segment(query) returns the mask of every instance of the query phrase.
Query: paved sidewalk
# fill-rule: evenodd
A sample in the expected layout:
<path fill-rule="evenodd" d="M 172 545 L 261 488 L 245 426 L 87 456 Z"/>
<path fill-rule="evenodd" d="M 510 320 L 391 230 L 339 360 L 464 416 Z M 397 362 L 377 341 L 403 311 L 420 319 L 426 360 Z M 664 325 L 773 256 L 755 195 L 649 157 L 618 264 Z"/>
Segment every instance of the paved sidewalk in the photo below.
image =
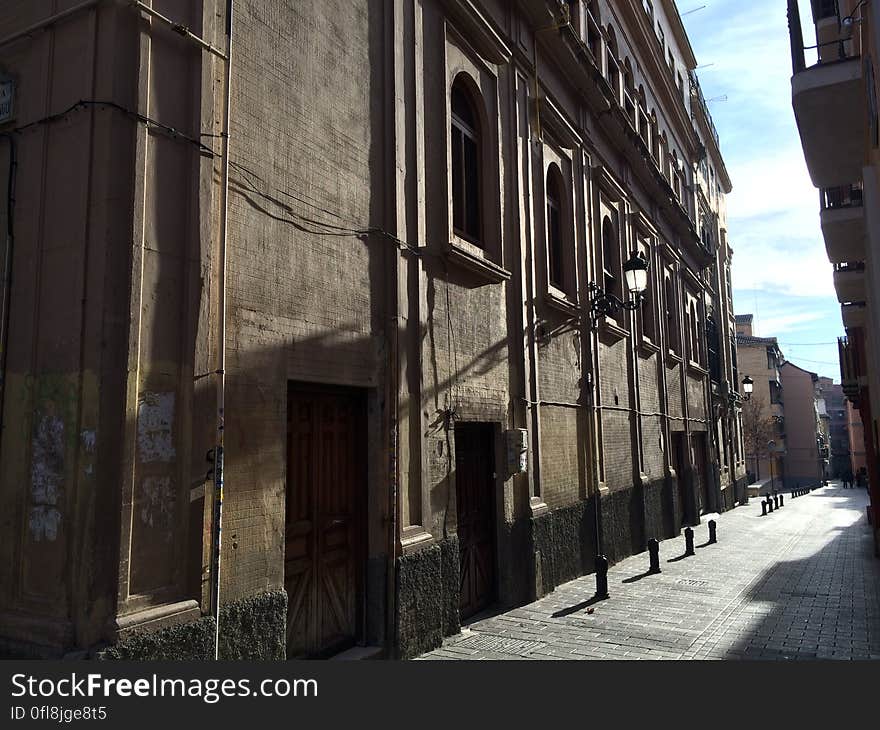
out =
<path fill-rule="evenodd" d="M 696 556 L 683 558 L 684 536 L 661 543 L 661 575 L 647 575 L 647 552 L 624 560 L 609 570 L 610 600 L 590 603 L 595 590 L 595 576 L 586 576 L 565 584 L 534 604 L 475 621 L 424 659 L 880 659 L 880 560 L 875 559 L 866 516 L 867 492 L 862 489 L 843 489 L 836 483 L 795 499 L 785 496 L 785 507 L 763 518 L 759 499 L 718 517 L 718 544 L 706 546 L 708 531 L 705 523 L 695 528 Z"/>

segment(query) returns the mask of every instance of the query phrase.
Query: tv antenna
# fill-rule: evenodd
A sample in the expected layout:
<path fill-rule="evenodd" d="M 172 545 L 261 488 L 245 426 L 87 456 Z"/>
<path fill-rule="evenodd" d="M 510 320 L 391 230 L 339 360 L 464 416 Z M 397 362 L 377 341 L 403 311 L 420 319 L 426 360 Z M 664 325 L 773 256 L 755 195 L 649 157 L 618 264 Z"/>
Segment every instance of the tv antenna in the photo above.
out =
<path fill-rule="evenodd" d="M 703 9 L 707 8 L 707 5 L 703 5 L 696 8 L 694 8 L 683 13 L 681 15 L 682 18 L 688 15 L 696 12 Z"/>

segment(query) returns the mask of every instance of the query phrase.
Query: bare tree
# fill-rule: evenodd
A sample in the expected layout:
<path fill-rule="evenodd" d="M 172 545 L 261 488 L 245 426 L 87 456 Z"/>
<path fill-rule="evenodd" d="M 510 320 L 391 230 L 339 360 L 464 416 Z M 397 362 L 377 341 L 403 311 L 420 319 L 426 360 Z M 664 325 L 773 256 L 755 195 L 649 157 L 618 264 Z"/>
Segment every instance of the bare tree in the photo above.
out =
<path fill-rule="evenodd" d="M 743 402 L 742 415 L 743 438 L 747 459 L 754 459 L 756 471 L 761 460 L 767 460 L 774 456 L 769 445 L 770 441 L 776 438 L 776 425 L 774 419 L 768 411 L 766 404 L 756 399 Z"/>

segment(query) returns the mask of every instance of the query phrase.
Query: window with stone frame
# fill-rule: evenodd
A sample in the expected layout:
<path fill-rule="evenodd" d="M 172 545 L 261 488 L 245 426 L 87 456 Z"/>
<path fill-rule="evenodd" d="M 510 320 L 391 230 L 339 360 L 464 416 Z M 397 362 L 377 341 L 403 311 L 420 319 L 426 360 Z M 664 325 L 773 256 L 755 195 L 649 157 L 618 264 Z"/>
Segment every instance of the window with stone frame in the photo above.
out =
<path fill-rule="evenodd" d="M 648 276 L 648 284 L 640 311 L 641 330 L 642 336 L 654 344 L 659 344 L 657 309 L 657 295 L 656 288 L 651 284 L 652 272 L 652 240 L 648 235 L 640 234 L 637 248 L 639 252 L 643 254 L 649 263 Z"/>
<path fill-rule="evenodd" d="M 566 205 L 565 184 L 559 166 L 552 162 L 547 171 L 545 197 L 546 225 L 547 258 L 548 280 L 551 286 L 567 294 L 572 293 L 573 287 L 570 278 L 570 267 L 566 264 L 569 244 L 566 233 L 569 228 L 566 224 L 568 206 Z"/>
<path fill-rule="evenodd" d="M 453 82 L 451 93 L 451 163 L 453 232 L 463 239 L 478 246 L 483 246 L 482 162 L 482 141 L 480 120 L 472 91 L 460 76 Z"/>
<path fill-rule="evenodd" d="M 674 272 L 668 266 L 664 272 L 664 289 L 663 293 L 664 321 L 665 326 L 668 350 L 672 353 L 677 355 L 681 353 L 681 344 L 678 313 L 678 304 L 674 276 Z"/>
<path fill-rule="evenodd" d="M 623 300 L 623 293 L 620 257 L 620 243 L 617 225 L 610 215 L 605 215 L 602 222 L 601 239 L 602 266 L 603 276 L 603 288 L 606 294 L 611 294 Z M 620 309 L 615 317 L 620 318 Z"/>

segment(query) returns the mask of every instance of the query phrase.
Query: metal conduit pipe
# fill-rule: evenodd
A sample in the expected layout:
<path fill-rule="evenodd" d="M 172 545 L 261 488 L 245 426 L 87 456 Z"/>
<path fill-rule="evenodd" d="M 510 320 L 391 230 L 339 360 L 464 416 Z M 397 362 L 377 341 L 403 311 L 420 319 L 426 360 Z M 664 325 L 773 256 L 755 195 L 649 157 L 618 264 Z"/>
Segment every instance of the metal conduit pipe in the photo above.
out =
<path fill-rule="evenodd" d="M 233 19 L 233 0 L 227 0 L 226 15 L 226 31 L 227 41 L 224 108 L 223 113 L 221 164 L 221 213 L 218 269 L 219 273 L 218 290 L 218 319 L 217 418 L 217 440 L 214 452 L 214 488 L 212 517 L 212 611 L 215 621 L 214 658 L 219 660 L 220 610 L 220 578 L 222 535 L 223 470 L 225 409 L 226 319 L 226 295 L 230 138 L 232 59 Z"/>
<path fill-rule="evenodd" d="M 23 29 L 1 39 L 0 40 L 0 48 L 15 41 L 25 37 L 37 31 L 48 27 L 79 12 L 94 7 L 105 0 L 86 0 L 86 1 L 60 12 L 54 14 Z"/>

